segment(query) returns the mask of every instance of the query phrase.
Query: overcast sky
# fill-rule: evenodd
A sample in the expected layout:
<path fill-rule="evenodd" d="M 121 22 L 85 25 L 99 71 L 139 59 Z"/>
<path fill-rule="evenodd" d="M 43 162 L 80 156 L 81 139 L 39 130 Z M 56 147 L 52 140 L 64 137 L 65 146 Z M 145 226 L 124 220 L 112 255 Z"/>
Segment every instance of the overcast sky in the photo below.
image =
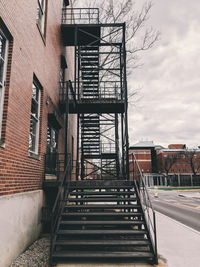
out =
<path fill-rule="evenodd" d="M 155 47 L 142 55 L 142 61 L 144 64 L 142 68 L 136 70 L 129 78 L 129 87 L 134 88 L 142 87 L 138 96 L 140 99 L 135 105 L 129 104 L 129 132 L 130 146 L 140 140 L 153 140 L 155 144 L 166 146 L 171 143 L 183 143 L 190 147 L 195 147 L 200 144 L 200 66 L 200 0 L 154 0 L 154 5 L 151 12 L 151 17 L 148 23 L 161 32 L 160 40 Z M 140 4 L 143 0 L 136 0 Z"/>

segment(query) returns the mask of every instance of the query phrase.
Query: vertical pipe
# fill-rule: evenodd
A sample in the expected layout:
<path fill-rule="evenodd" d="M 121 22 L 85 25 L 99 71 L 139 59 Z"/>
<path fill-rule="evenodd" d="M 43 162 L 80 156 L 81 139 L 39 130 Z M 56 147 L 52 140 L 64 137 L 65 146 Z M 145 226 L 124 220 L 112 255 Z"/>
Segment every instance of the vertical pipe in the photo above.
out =
<path fill-rule="evenodd" d="M 120 169 L 119 166 L 120 162 L 119 164 L 119 139 L 118 124 L 118 115 L 116 112 L 115 117 L 115 148 L 116 158 L 117 156 L 116 161 L 116 167 L 117 177 L 119 178 Z"/>
<path fill-rule="evenodd" d="M 65 146 L 65 160 L 64 165 L 66 169 L 68 158 L 68 123 L 69 107 L 69 99 L 68 95 L 69 89 L 69 81 L 67 81 L 66 84 L 66 100 L 65 107 L 64 124 L 64 130 Z"/>
<path fill-rule="evenodd" d="M 128 105 L 127 88 L 127 80 L 126 63 L 126 55 L 125 36 L 126 25 L 124 22 L 123 27 L 123 55 L 124 63 L 123 61 L 124 67 L 124 92 L 125 102 L 124 100 L 125 106 L 125 132 L 126 150 L 126 172 L 127 178 L 129 181 L 129 166 L 128 162 L 129 148 L 128 129 Z"/>
<path fill-rule="evenodd" d="M 122 171 L 123 179 L 125 179 L 125 161 L 124 163 L 125 158 L 124 151 L 124 124 L 123 113 L 121 113 L 121 139 L 122 145 L 121 143 L 122 151 L 122 163 L 121 161 L 122 165 Z"/>
<path fill-rule="evenodd" d="M 79 172 L 79 114 L 77 114 L 77 149 L 76 154 L 77 152 L 76 159 L 76 180 L 78 180 Z"/>

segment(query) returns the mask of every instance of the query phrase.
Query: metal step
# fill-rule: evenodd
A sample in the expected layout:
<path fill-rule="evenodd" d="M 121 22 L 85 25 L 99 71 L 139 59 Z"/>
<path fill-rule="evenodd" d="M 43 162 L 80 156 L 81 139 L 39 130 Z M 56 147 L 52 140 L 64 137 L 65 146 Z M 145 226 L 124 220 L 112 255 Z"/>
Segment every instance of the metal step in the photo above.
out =
<path fill-rule="evenodd" d="M 91 57 L 91 56 L 94 57 L 99 58 L 99 53 L 97 52 L 86 52 L 80 51 L 79 54 L 80 58 L 83 57 L 88 57 L 86 56 Z"/>
<path fill-rule="evenodd" d="M 58 233 L 60 235 L 143 235 L 147 233 L 145 230 L 110 230 L 104 229 L 102 230 L 58 230 L 57 234 Z"/>
<path fill-rule="evenodd" d="M 133 187 L 133 185 L 114 185 L 116 184 L 110 185 L 94 185 L 96 184 L 84 185 L 78 184 L 73 186 L 71 185 L 70 184 L 70 189 L 75 189 L 73 190 L 78 189 L 132 189 Z"/>
<path fill-rule="evenodd" d="M 66 221 L 61 221 L 60 224 L 63 225 L 100 225 L 98 226 L 107 225 L 121 225 L 119 226 L 126 225 L 141 225 L 145 223 L 143 221 L 135 220 L 117 220 L 109 221 L 103 220 L 97 221 L 99 220 L 91 221 L 83 220 L 75 221 L 77 220 L 72 221 L 68 220 Z"/>
<path fill-rule="evenodd" d="M 96 202 L 108 202 L 106 201 L 111 202 L 109 201 L 114 202 L 122 202 L 135 201 L 138 199 L 134 197 L 135 198 L 112 198 L 114 197 L 108 198 L 104 197 L 100 198 L 92 197 L 86 198 L 86 197 L 84 198 L 68 198 L 64 201 L 77 202 L 93 202 L 91 201 Z"/>
<path fill-rule="evenodd" d="M 81 51 L 86 50 L 86 51 L 93 50 L 99 50 L 99 46 L 82 46 L 78 49 Z"/>
<path fill-rule="evenodd" d="M 150 242 L 147 240 L 123 240 L 119 239 L 111 240 L 100 240 L 102 239 L 96 240 L 98 239 L 92 240 L 85 240 L 79 239 L 81 240 L 58 240 L 54 243 L 57 245 L 74 246 L 146 246 L 150 245 Z"/>
<path fill-rule="evenodd" d="M 126 192 L 122 191 L 112 191 L 108 192 L 104 191 L 95 191 L 93 192 L 71 192 L 70 195 L 77 195 L 75 196 L 82 195 L 87 195 L 85 196 L 90 195 L 92 196 L 101 195 L 99 196 L 103 195 L 101 196 L 109 195 L 113 196 L 120 195 L 125 195 L 123 196 L 130 195 L 128 196 L 133 195 L 136 193 L 133 191 Z"/>
<path fill-rule="evenodd" d="M 133 209 L 137 209 L 141 208 L 141 206 L 133 204 L 128 205 L 130 204 L 125 205 L 127 204 L 121 205 L 114 204 L 106 205 L 108 204 L 103 204 L 97 205 L 90 204 L 86 205 L 66 205 L 65 208 L 68 209 L 130 209 L 128 208 Z"/>
<path fill-rule="evenodd" d="M 91 77 L 91 80 L 94 81 L 99 81 L 99 78 L 96 73 L 92 72 L 87 72 L 89 73 L 85 72 L 83 73 L 82 74 L 82 79 L 83 81 L 88 79 L 88 77 Z"/>
<path fill-rule="evenodd" d="M 82 70 L 80 71 L 93 71 L 91 72 L 95 71 L 99 71 L 99 68 L 95 67 L 94 68 L 92 67 L 84 67 L 80 69 Z"/>
<path fill-rule="evenodd" d="M 120 217 L 124 216 L 125 217 L 129 216 L 134 217 L 143 216 L 143 214 L 139 212 L 65 212 L 61 214 L 63 215 L 61 216 L 70 216 L 68 217 L 73 216 L 73 217 L 76 216 L 83 216 L 90 217 L 95 216 L 93 217 L 98 216 L 105 217 L 108 216 L 119 217 L 120 215 Z"/>
<path fill-rule="evenodd" d="M 86 85 L 82 86 L 82 88 L 81 92 L 84 92 L 82 93 L 86 92 L 90 92 L 99 93 L 98 85 Z"/>
<path fill-rule="evenodd" d="M 89 123 L 95 123 L 96 124 L 100 122 L 100 119 L 91 119 L 85 118 L 80 120 L 82 121 L 80 122 Z"/>
<path fill-rule="evenodd" d="M 104 259 L 107 258 L 117 258 L 121 259 L 123 258 L 128 259 L 126 258 L 138 259 L 142 259 L 146 258 L 151 259 L 153 258 L 153 254 L 149 252 L 136 252 L 130 251 L 132 252 L 118 251 L 109 252 L 101 251 L 97 251 L 99 252 L 93 251 L 72 251 L 74 252 L 68 251 L 55 251 L 52 256 L 55 258 L 73 258 L 71 259 L 78 258 L 95 258 L 93 259 L 100 258 Z"/>
<path fill-rule="evenodd" d="M 83 65 L 84 66 L 95 66 L 95 67 L 99 65 L 99 62 L 97 61 L 95 62 L 93 61 L 92 65 L 90 60 L 90 62 L 83 61 L 85 62 L 81 62 L 81 69 Z"/>
<path fill-rule="evenodd" d="M 83 57 L 82 55 L 81 60 L 81 61 L 86 62 L 99 62 L 99 57 Z"/>
<path fill-rule="evenodd" d="M 83 86 L 89 85 L 89 86 L 94 84 L 97 85 L 100 83 L 97 81 L 91 82 L 93 81 L 84 81 L 82 82 Z"/>

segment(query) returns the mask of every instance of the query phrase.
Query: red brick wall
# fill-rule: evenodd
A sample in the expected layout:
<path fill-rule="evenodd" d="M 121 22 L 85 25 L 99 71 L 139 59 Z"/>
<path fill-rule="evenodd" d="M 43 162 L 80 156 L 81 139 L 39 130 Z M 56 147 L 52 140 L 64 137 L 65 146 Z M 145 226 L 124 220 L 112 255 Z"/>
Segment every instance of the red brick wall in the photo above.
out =
<path fill-rule="evenodd" d="M 179 173 L 186 174 L 192 174 L 191 164 L 190 164 L 189 160 L 186 155 L 189 153 L 187 150 L 181 152 L 179 151 L 172 151 L 163 152 L 165 151 L 160 151 L 157 156 L 158 162 L 158 171 L 162 173 L 164 173 L 166 172 L 165 163 L 168 159 L 168 157 L 174 156 L 174 157 L 178 156 L 179 158 L 175 161 L 174 162 L 169 171 L 169 173 L 175 174 Z M 193 160 L 196 167 L 197 165 L 198 169 L 197 173 L 200 173 L 200 167 L 199 169 L 200 163 L 200 152 L 196 152 L 195 158 Z M 184 153 L 186 154 L 185 156 Z"/>
<path fill-rule="evenodd" d="M 142 172 L 143 169 L 143 173 L 151 173 L 152 171 L 152 164 L 151 153 L 151 149 L 139 149 L 131 150 L 130 148 L 129 152 L 131 155 L 131 152 L 134 152 L 136 158 L 138 162 L 139 166 Z"/>
<path fill-rule="evenodd" d="M 63 48 L 61 44 L 60 28 L 62 0 L 48 0 L 46 40 L 42 39 L 36 23 L 37 5 L 37 0 L 26 0 L 14 1 L 0 0 L 0 15 L 13 37 L 13 51 L 10 44 L 7 78 L 7 85 L 5 95 L 3 121 L 2 140 L 5 144 L 0 147 L 0 195 L 41 189 L 44 170 L 44 154 L 46 150 L 47 120 L 48 112 L 57 111 L 59 115 L 58 105 L 59 95 L 59 88 L 58 83 L 59 79 L 60 57 Z M 39 159 L 35 159 L 28 156 L 28 150 L 30 123 L 32 88 L 33 74 L 35 74 L 43 88 L 42 92 L 40 122 L 40 130 Z M 48 98 L 52 102 L 48 105 L 45 103 Z M 70 61 L 68 64 L 70 74 Z M 59 134 L 63 136 L 62 129 Z"/>
<path fill-rule="evenodd" d="M 168 148 L 171 149 L 185 149 L 186 147 L 186 145 L 184 144 L 172 144 L 168 145 Z"/>

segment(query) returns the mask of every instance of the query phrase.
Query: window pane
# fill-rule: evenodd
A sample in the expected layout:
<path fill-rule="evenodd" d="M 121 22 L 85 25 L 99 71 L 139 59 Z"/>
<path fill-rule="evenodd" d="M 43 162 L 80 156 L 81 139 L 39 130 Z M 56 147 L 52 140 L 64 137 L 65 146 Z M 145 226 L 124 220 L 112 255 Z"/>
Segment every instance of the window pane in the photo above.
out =
<path fill-rule="evenodd" d="M 5 37 L 1 34 L 1 31 L 0 34 L 0 57 L 4 59 L 5 57 L 5 49 L 6 41 Z"/>
<path fill-rule="evenodd" d="M 30 126 L 29 145 L 29 150 L 33 152 L 37 152 L 38 141 L 39 135 L 39 114 L 40 102 L 39 104 L 40 98 L 40 90 L 36 85 L 34 82 L 32 85 L 32 96 L 31 109 Z"/>
<path fill-rule="evenodd" d="M 4 62 L 0 57 L 0 85 L 2 85 L 3 81 L 3 74 L 4 66 Z"/>
<path fill-rule="evenodd" d="M 39 27 L 41 32 L 44 34 L 45 22 L 45 12 L 46 4 L 46 0 L 38 0 L 37 15 L 37 23 Z"/>
<path fill-rule="evenodd" d="M 35 84 L 33 82 L 32 89 L 32 96 L 34 99 L 38 101 L 39 97 L 39 91 Z"/>
<path fill-rule="evenodd" d="M 0 31 L 0 85 L 2 86 L 3 80 L 4 68 L 5 54 L 6 44 L 6 40 L 5 38 L 1 33 Z"/>
<path fill-rule="evenodd" d="M 40 7 L 43 9 L 44 7 L 44 0 L 39 0 Z"/>
<path fill-rule="evenodd" d="M 34 101 L 36 100 L 32 98 L 32 102 L 31 111 L 32 115 L 36 118 L 38 118 L 38 102 Z"/>

